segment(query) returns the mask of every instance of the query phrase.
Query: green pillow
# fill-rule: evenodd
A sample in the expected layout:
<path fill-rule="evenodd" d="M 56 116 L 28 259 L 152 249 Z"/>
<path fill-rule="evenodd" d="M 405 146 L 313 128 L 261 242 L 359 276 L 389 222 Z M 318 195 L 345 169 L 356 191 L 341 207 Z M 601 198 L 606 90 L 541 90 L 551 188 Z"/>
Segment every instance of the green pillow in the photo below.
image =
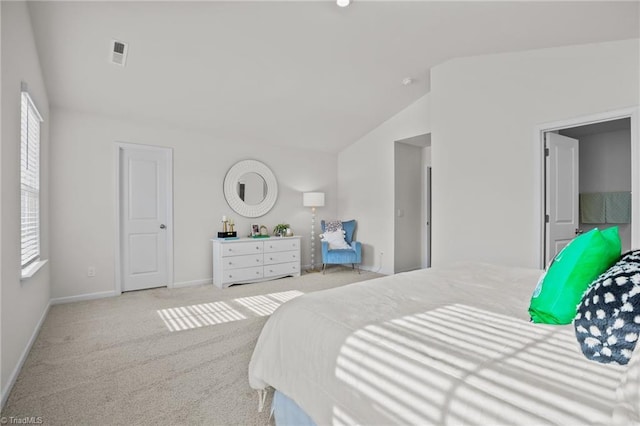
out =
<path fill-rule="evenodd" d="M 619 235 L 619 231 L 618 226 L 613 226 L 601 231 L 602 237 L 616 250 L 620 253 L 622 249 L 621 240 Z"/>
<path fill-rule="evenodd" d="M 621 245 L 617 227 L 613 227 L 602 232 L 596 228 L 575 238 L 557 254 L 544 275 L 540 279 L 532 297 L 529 309 L 529 313 L 533 322 L 537 323 L 560 324 L 570 324 L 575 316 L 583 294 L 592 282 L 618 260 L 621 254 Z"/>

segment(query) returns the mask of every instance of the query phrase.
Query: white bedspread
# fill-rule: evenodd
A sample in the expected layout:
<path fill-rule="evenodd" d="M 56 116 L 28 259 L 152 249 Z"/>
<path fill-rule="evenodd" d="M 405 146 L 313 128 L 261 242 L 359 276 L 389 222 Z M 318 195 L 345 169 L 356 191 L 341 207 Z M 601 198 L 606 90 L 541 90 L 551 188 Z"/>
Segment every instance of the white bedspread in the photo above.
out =
<path fill-rule="evenodd" d="M 531 294 L 541 273 L 537 270 L 464 263 L 451 266 L 405 273 L 305 295 L 284 304 L 268 320 L 259 338 L 249 366 L 249 381 L 254 390 L 273 386 L 292 399 L 318 424 L 421 424 L 609 424 L 615 401 L 615 391 L 624 367 L 594 363 L 584 358 L 576 341 L 572 326 L 548 326 L 529 323 L 527 310 Z"/>

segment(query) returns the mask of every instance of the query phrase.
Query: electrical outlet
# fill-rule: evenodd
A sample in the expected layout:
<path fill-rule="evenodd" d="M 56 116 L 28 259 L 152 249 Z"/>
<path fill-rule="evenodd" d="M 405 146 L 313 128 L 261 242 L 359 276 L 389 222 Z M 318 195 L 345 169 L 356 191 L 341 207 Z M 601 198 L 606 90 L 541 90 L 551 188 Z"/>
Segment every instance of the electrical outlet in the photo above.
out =
<path fill-rule="evenodd" d="M 89 269 L 88 270 L 87 275 L 89 277 L 95 277 L 96 273 L 95 267 L 91 266 L 87 268 Z"/>

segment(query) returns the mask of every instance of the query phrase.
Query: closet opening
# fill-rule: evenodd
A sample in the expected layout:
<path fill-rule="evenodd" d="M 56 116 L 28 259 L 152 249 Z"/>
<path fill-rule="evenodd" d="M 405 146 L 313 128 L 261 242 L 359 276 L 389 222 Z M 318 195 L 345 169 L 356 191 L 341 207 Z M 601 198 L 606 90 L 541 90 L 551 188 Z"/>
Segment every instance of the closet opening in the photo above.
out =
<path fill-rule="evenodd" d="M 638 246 L 638 240 L 634 236 L 637 226 L 633 220 L 637 215 L 637 200 L 632 199 L 632 193 L 638 188 L 637 175 L 638 160 L 637 135 L 633 128 L 634 114 L 617 118 L 558 127 L 542 131 L 543 149 L 543 243 L 542 266 L 546 266 L 562 248 L 578 235 L 595 228 L 604 229 L 617 225 L 624 252 Z"/>

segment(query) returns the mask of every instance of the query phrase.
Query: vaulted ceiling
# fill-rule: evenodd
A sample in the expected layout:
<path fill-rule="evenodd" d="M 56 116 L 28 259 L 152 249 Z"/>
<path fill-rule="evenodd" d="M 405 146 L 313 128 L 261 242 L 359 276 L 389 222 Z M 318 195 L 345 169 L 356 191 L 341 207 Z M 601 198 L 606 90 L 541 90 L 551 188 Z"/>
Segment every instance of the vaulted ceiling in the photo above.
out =
<path fill-rule="evenodd" d="M 347 8 L 338 8 L 333 1 L 129 2 L 31 2 L 29 7 L 51 105 L 150 124 L 160 122 L 209 133 L 214 140 L 294 147 L 332 152 L 339 151 L 428 92 L 430 67 L 456 57 L 633 38 L 639 37 L 639 2 L 537 2 L 499 2 L 355 1 Z M 125 68 L 109 63 L 111 39 L 129 42 L 128 60 Z M 415 81 L 407 87 L 400 82 L 408 76 Z"/>

